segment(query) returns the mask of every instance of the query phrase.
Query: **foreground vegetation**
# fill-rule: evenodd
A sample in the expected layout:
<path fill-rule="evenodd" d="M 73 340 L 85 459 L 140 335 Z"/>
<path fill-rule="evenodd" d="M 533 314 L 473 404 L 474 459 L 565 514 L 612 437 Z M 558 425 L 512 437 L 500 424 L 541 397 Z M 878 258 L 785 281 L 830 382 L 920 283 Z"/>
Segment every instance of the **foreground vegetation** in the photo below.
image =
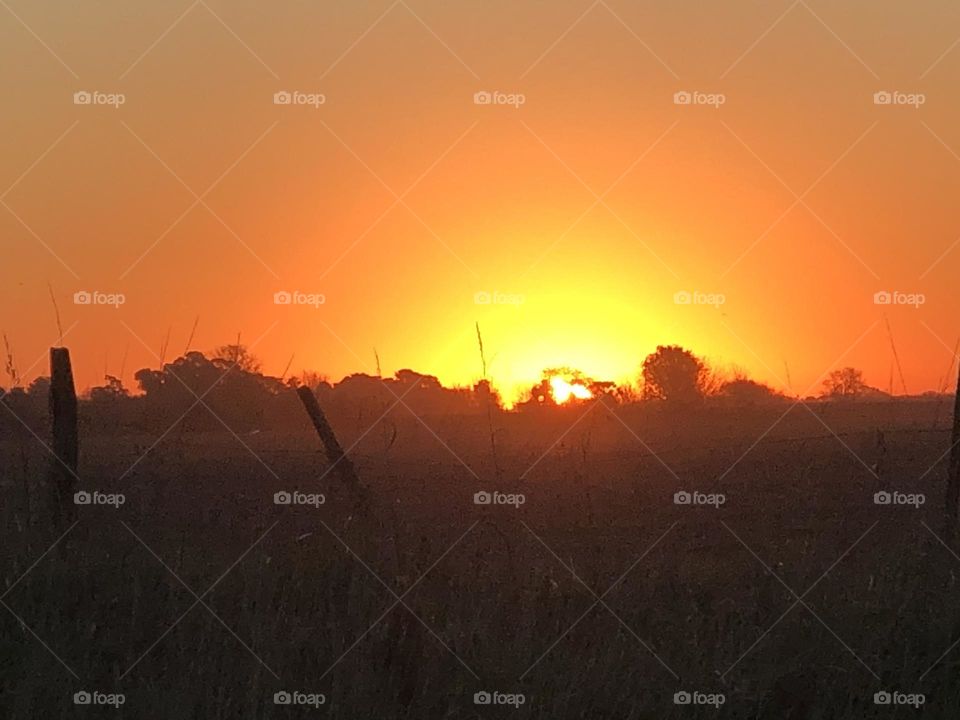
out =
<path fill-rule="evenodd" d="M 661 405 L 591 404 L 538 413 L 440 415 L 403 413 L 372 425 L 340 411 L 331 418 L 370 492 L 365 507 L 339 489 L 294 398 L 288 427 L 234 433 L 220 425 L 158 432 L 83 424 L 82 489 L 125 496 L 122 506 L 80 506 L 77 524 L 51 549 L 62 532 L 43 519 L 43 480 L 49 457 L 32 434 L 4 434 L 0 442 L 4 527 L 0 714 L 10 718 L 99 716 L 192 718 L 291 717 L 309 712 L 335 718 L 679 718 L 704 715 L 737 718 L 826 718 L 907 717 L 914 708 L 875 705 L 874 692 L 923 693 L 927 717 L 950 717 L 960 698 L 956 673 L 960 560 L 940 516 L 947 417 L 936 402 L 696 408 L 678 413 Z M 80 690 L 125 694 L 120 708 L 78 708 L 71 699 Z M 273 705 L 274 692 L 323 693 L 326 703 L 318 710 Z M 674 704 L 674 694 L 682 690 L 725 695 L 721 709 Z M 524 694 L 520 708 L 474 705 L 475 692 Z M 926 497 L 923 505 L 875 505 L 874 493 L 886 490 Z M 323 505 L 276 505 L 275 492 L 324 493 Z M 724 495 L 720 507 L 674 504 L 679 491 Z M 478 490 L 524 496 L 520 505 L 475 505 Z"/>

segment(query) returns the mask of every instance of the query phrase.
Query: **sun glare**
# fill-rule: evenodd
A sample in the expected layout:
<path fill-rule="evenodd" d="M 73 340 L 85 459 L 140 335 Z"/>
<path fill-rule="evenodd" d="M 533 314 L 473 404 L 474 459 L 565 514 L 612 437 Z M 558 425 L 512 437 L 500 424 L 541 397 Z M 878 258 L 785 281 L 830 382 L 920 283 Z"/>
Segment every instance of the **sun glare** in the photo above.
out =
<path fill-rule="evenodd" d="M 553 376 L 550 380 L 551 391 L 554 399 L 558 404 L 562 404 L 566 402 L 572 397 L 578 399 L 589 399 L 593 397 L 592 393 L 588 388 L 581 384 L 577 383 L 570 383 L 561 377 L 557 376 Z"/>

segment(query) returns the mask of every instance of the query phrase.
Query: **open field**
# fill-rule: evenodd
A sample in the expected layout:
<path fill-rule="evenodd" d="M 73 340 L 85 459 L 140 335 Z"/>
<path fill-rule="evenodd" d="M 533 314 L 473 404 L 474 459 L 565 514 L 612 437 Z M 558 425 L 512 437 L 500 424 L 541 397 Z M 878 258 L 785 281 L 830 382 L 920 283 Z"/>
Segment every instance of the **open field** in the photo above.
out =
<path fill-rule="evenodd" d="M 46 453 L 39 442 L 5 437 L 2 445 L 4 505 L 2 715 L 11 718 L 90 716 L 200 718 L 325 716 L 335 718 L 679 718 L 699 715 L 735 718 L 851 718 L 912 716 L 914 708 L 875 705 L 875 692 L 923 693 L 927 716 L 944 717 L 960 702 L 957 655 L 960 559 L 942 521 L 943 461 L 949 434 L 933 427 L 934 403 L 894 403 L 779 407 L 737 411 L 712 408 L 678 426 L 645 409 L 582 406 L 548 414 L 499 414 L 494 418 L 500 479 L 492 463 L 487 418 L 395 417 L 396 441 L 387 449 L 379 428 L 363 436 L 345 417 L 333 421 L 369 490 L 369 511 L 363 515 L 330 474 L 307 421 L 279 431 L 168 433 L 136 464 L 160 433 L 83 431 L 82 488 L 126 496 L 120 508 L 81 506 L 77 524 L 50 550 L 59 533 L 37 518 Z M 120 709 L 76 707 L 71 694 L 84 689 L 126 695 Z M 325 695 L 320 709 L 275 706 L 272 694 L 284 690 Z M 875 505 L 874 493 L 884 490 L 926 495 L 921 507 Z M 720 709 L 674 704 L 678 691 L 725 694 Z M 721 507 L 675 505 L 674 492 L 723 493 Z M 322 506 L 275 505 L 274 492 L 324 493 Z M 475 491 L 523 493 L 523 505 L 475 505 Z M 479 691 L 524 695 L 518 708 L 474 705 Z M 31 522 L 23 504 L 24 480 L 33 488 Z"/>

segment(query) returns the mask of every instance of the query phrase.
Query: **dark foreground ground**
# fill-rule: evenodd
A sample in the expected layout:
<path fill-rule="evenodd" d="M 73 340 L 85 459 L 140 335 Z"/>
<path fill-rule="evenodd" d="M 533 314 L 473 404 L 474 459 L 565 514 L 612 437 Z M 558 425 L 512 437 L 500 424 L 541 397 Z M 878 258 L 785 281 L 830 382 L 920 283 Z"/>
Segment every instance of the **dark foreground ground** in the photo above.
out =
<path fill-rule="evenodd" d="M 953 718 L 960 706 L 960 543 L 946 532 L 941 513 L 948 436 L 941 407 L 887 405 L 863 407 L 787 406 L 748 411 L 718 410 L 683 418 L 600 406 L 538 415 L 455 418 L 401 418 L 370 432 L 344 418 L 335 424 L 370 492 L 365 514 L 328 469 L 306 422 L 288 432 L 180 431 L 166 434 L 84 427 L 80 489 L 124 496 L 123 505 L 79 505 L 76 524 L 55 528 L 42 513 L 47 453 L 33 435 L 9 434 L 0 441 L 3 525 L 0 624 L 0 717 L 7 718 L 574 718 Z M 323 493 L 323 505 L 275 505 L 275 492 Z M 479 491 L 523 494 L 523 505 L 474 503 Z M 721 506 L 674 503 L 681 491 L 725 497 Z M 875 504 L 875 492 L 899 492 L 893 504 Z M 75 704 L 75 693 L 91 693 L 91 705 Z M 280 692 L 290 692 L 291 705 L 275 704 Z"/>

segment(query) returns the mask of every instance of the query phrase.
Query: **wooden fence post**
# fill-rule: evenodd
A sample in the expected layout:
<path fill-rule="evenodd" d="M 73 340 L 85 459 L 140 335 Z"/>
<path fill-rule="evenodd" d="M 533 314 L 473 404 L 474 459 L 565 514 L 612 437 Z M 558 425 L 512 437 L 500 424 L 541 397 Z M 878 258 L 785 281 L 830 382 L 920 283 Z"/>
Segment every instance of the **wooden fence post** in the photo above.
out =
<path fill-rule="evenodd" d="M 56 347 L 50 349 L 50 373 L 49 409 L 51 419 L 53 450 L 56 457 L 51 473 L 54 518 L 59 524 L 73 521 L 76 511 L 73 495 L 76 489 L 79 449 L 78 422 L 78 405 L 68 348 Z"/>
<path fill-rule="evenodd" d="M 960 370 L 958 370 L 958 386 L 956 391 L 953 420 L 947 490 L 946 511 L 948 522 L 952 527 L 955 523 L 957 517 L 958 501 L 960 497 Z"/>
<path fill-rule="evenodd" d="M 338 473 L 341 478 L 352 490 L 360 491 L 360 483 L 350 459 L 346 456 L 324 414 L 312 390 L 306 386 L 297 387 L 297 392 L 305 408 L 324 447 L 328 460 Z"/>

